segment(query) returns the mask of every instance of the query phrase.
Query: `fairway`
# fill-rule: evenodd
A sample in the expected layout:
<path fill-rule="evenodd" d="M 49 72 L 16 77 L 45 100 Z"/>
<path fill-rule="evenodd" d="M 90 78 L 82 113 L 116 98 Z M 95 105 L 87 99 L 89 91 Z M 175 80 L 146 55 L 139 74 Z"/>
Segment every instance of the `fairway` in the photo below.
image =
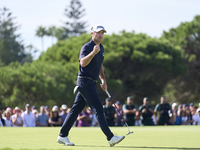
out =
<path fill-rule="evenodd" d="M 200 150 L 200 126 L 165 126 L 145 127 L 142 126 L 138 127 L 130 127 L 130 130 L 135 132 L 133 134 L 129 135 L 120 143 L 112 147 L 109 146 L 107 141 L 105 137 L 101 131 L 99 127 L 73 127 L 69 135 L 70 141 L 75 143 L 75 146 L 71 147 L 56 143 L 56 141 L 60 128 L 55 127 L 43 128 L 36 127 L 34 128 L 26 128 L 22 127 L 20 128 L 8 127 L 4 127 L 0 128 L 0 150 L 106 150 L 110 149 L 123 150 Z M 124 135 L 128 133 L 127 127 L 112 127 L 111 129 L 114 134 L 120 135 Z"/>

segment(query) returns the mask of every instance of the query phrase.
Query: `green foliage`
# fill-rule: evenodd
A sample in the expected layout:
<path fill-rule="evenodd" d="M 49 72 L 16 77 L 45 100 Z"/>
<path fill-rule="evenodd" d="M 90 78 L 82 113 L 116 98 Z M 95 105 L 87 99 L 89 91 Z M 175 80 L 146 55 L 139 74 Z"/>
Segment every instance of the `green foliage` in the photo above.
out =
<path fill-rule="evenodd" d="M 175 47 L 166 40 L 153 38 L 149 37 L 144 34 L 127 33 L 124 31 L 119 35 L 104 36 L 103 44 L 105 49 L 105 59 L 104 64 L 108 85 L 112 85 L 109 82 L 110 80 L 115 81 L 113 80 L 120 81 L 121 85 L 118 86 L 120 90 L 116 90 L 117 87 L 109 86 L 113 94 L 112 96 L 117 99 L 125 100 L 128 95 L 134 96 L 136 100 L 142 100 L 146 96 L 156 100 L 158 103 L 158 97 L 162 95 L 165 86 L 170 80 L 186 73 L 187 69 L 183 64 L 182 53 L 181 49 Z M 135 101 L 138 105 L 142 103 L 142 101 Z M 111 89 L 115 88 L 115 90 Z"/>
<path fill-rule="evenodd" d="M 188 100 L 195 102 L 197 102 L 200 95 L 200 85 L 198 84 L 200 79 L 198 72 L 199 72 L 200 64 L 200 16 L 198 15 L 190 22 L 181 23 L 177 28 L 173 28 L 168 31 L 168 32 L 164 31 L 162 37 L 162 39 L 166 39 L 172 43 L 174 47 L 180 47 L 183 54 L 184 64 L 188 67 L 188 71 L 186 76 L 181 76 L 175 80 L 173 82 L 175 90 L 176 88 L 180 89 L 175 91 L 173 96 L 177 97 L 177 101 L 184 102 L 184 103 L 188 102 Z"/>
<path fill-rule="evenodd" d="M 91 35 L 85 34 L 84 34 L 80 36 L 75 38 L 76 37 L 70 37 L 67 41 L 63 40 L 59 41 L 45 52 L 45 54 L 41 56 L 40 57 L 37 61 L 52 62 L 52 63 L 56 61 L 57 62 L 61 62 L 59 63 L 65 64 L 71 62 L 78 62 L 80 50 L 83 45 L 91 39 Z"/>
<path fill-rule="evenodd" d="M 26 61 L 32 61 L 32 57 L 31 54 L 26 52 L 25 49 L 26 49 L 24 45 L 23 45 L 21 41 L 19 41 L 20 35 L 16 33 L 19 27 L 15 22 L 15 17 L 12 17 L 12 13 L 6 8 L 2 8 L 4 9 L 0 9 L 0 63 L 1 61 L 0 66 L 4 65 L 8 65 L 9 63 L 17 61 L 18 62 L 23 63 Z"/>
<path fill-rule="evenodd" d="M 105 53 L 104 68 L 108 86 L 108 88 L 113 98 L 123 101 L 130 95 L 136 99 L 141 100 L 146 96 L 155 99 L 164 93 L 165 85 L 170 81 L 180 75 L 184 74 L 186 69 L 182 62 L 182 53 L 181 49 L 172 46 L 167 40 L 152 38 L 144 34 L 127 33 L 124 31 L 118 35 L 114 34 L 110 35 L 105 35 L 103 42 Z M 74 96 L 72 92 L 76 82 L 79 63 L 79 55 L 81 47 L 91 39 L 91 35 L 87 34 L 83 34 L 78 37 L 70 37 L 67 41 L 63 40 L 59 41 L 40 56 L 40 58 L 31 64 L 25 64 L 21 67 L 18 63 L 14 63 L 7 67 L 2 68 L 0 79 L 1 83 L 0 89 L 3 93 L 0 94 L 4 96 L 2 99 L 4 104 L 12 106 L 17 105 L 23 106 L 28 102 L 35 105 L 49 104 L 51 106 L 55 104 L 60 105 L 64 103 L 70 106 L 74 100 Z M 100 98 L 104 101 L 106 94 L 97 86 L 100 94 Z M 143 101 L 135 101 L 138 106 Z"/>
<path fill-rule="evenodd" d="M 40 37 L 41 38 L 42 46 L 42 51 L 44 51 L 44 37 L 45 35 L 49 35 L 51 33 L 49 32 L 48 34 L 46 28 L 42 26 L 39 26 L 36 30 L 36 36 Z"/>
<path fill-rule="evenodd" d="M 35 62 L 31 64 L 25 64 L 22 66 L 17 63 L 12 63 L 7 67 L 1 68 L 0 77 L 0 83 L 1 99 L 2 103 L 8 106 L 14 107 L 15 106 L 20 106 L 22 109 L 26 103 L 30 103 L 32 105 L 45 105 L 49 104 L 48 102 L 54 101 L 54 105 L 61 105 L 64 101 L 71 105 L 75 95 L 72 94 L 75 84 L 76 76 L 73 75 L 77 73 L 77 66 L 74 64 L 67 64 L 64 66 L 59 63 L 50 64 L 46 63 L 39 62 Z M 51 105 L 52 107 L 52 102 Z"/>
<path fill-rule="evenodd" d="M 127 96 L 132 96 L 136 99 L 135 103 L 139 106 L 142 102 L 143 97 L 148 96 L 153 104 L 158 103 L 160 95 L 166 95 L 168 102 L 188 103 L 188 101 L 198 102 L 199 92 L 199 83 L 200 53 L 199 37 L 200 33 L 200 16 L 196 16 L 192 22 L 181 23 L 177 28 L 170 29 L 169 32 L 164 32 L 161 38 L 152 38 L 144 34 L 136 34 L 132 32 L 121 31 L 119 34 L 105 35 L 102 43 L 104 47 L 105 53 L 104 63 L 103 63 L 109 91 L 114 99 L 123 101 L 124 103 Z M 71 37 L 66 40 L 60 40 L 54 45 L 41 55 L 39 59 L 30 64 L 25 64 L 21 66 L 17 63 L 13 63 L 7 67 L 3 67 L 2 66 L 0 80 L 1 99 L 5 105 L 23 105 L 27 102 L 37 105 L 46 103 L 50 105 L 66 103 L 70 106 L 73 102 L 74 98 L 72 92 L 75 85 L 79 62 L 79 54 L 81 47 L 91 39 L 91 34 L 83 34 L 77 37 Z M 97 86 L 98 90 L 100 94 L 100 98 L 104 101 L 106 94 Z M 1 61 L 0 65 L 3 66 L 5 62 Z M 65 102 L 66 99 L 70 101 Z"/>

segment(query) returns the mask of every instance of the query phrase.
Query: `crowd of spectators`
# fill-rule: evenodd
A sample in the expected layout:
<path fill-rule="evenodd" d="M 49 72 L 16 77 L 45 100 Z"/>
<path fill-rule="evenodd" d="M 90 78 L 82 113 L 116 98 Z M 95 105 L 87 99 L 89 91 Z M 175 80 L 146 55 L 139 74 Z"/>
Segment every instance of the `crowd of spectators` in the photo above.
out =
<path fill-rule="evenodd" d="M 165 96 L 162 96 L 159 103 L 155 106 L 155 108 L 151 105 L 148 97 L 143 98 L 143 104 L 137 108 L 132 97 L 127 97 L 126 104 L 122 104 L 119 100 L 114 105 L 111 100 L 112 99 L 106 98 L 104 108 L 103 106 L 105 117 L 109 126 L 124 126 L 124 119 L 129 126 L 141 126 L 141 125 L 145 126 L 166 125 L 200 125 L 200 102 L 198 106 L 194 106 L 193 102 L 187 105 L 188 104 L 182 104 L 178 105 L 177 103 L 170 104 L 166 102 Z M 31 107 L 28 103 L 27 105 L 26 103 L 24 111 L 18 107 L 16 107 L 12 110 L 9 106 L 3 113 L 0 109 L 0 126 L 13 127 L 47 127 L 62 126 L 63 123 L 67 115 L 70 110 L 65 103 L 60 108 L 55 105 L 51 109 L 47 106 L 40 106 L 39 110 L 34 106 Z M 86 127 L 90 126 L 92 127 L 99 126 L 97 119 L 93 112 L 89 107 L 85 107 L 82 112 L 78 115 L 77 119 L 74 124 L 74 126 L 79 127 Z"/>

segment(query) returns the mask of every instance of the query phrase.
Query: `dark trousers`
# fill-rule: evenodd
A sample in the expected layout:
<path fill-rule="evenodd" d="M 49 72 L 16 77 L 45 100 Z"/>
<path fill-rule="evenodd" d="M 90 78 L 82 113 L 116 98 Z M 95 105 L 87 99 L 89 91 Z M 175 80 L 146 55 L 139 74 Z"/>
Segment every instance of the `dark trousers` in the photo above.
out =
<path fill-rule="evenodd" d="M 142 124 L 145 126 L 153 126 L 154 124 L 153 120 L 151 119 L 153 118 L 147 117 L 148 118 L 143 117 Z"/>
<path fill-rule="evenodd" d="M 75 101 L 63 124 L 59 135 L 62 137 L 68 136 L 70 130 L 78 116 L 78 115 L 83 109 L 86 105 L 87 103 L 97 117 L 101 129 L 106 136 L 108 141 L 109 140 L 113 137 L 113 134 L 109 128 L 103 112 L 103 107 L 96 89 L 96 85 L 95 82 L 89 79 L 84 79 L 80 78 L 82 79 L 78 79 L 77 84 L 79 87 L 78 89 L 79 91 L 76 96 Z"/>
<path fill-rule="evenodd" d="M 126 120 L 126 121 L 129 127 L 130 126 L 135 126 L 135 120 Z"/>
<path fill-rule="evenodd" d="M 160 117 L 159 120 L 159 125 L 166 125 L 164 124 L 170 125 L 169 121 L 169 117 L 168 116 L 166 117 Z"/>

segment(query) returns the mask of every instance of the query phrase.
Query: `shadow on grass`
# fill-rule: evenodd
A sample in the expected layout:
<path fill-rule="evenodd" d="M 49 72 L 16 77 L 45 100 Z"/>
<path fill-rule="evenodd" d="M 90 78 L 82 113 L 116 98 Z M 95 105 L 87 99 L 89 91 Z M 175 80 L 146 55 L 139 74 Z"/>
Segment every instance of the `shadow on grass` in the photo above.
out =
<path fill-rule="evenodd" d="M 141 149 L 148 149 L 146 150 L 151 149 L 156 149 L 154 150 L 158 149 L 156 150 L 163 149 L 170 149 L 174 150 L 172 149 L 179 150 L 200 150 L 200 148 L 191 148 L 177 147 L 147 147 L 143 146 L 145 147 L 131 146 L 113 146 L 116 148 L 121 148 L 119 149 L 125 148 L 136 149 L 140 148 Z M 77 148 L 77 146 L 82 147 L 110 147 L 108 146 L 102 146 L 88 145 L 76 145 Z"/>
<path fill-rule="evenodd" d="M 114 146 L 115 149 L 125 149 L 123 148 L 130 149 L 138 149 L 138 148 L 146 150 L 145 149 L 149 150 L 148 149 L 162 150 L 166 149 L 183 150 L 200 150 L 200 148 L 191 148 L 175 147 L 145 147 L 129 146 Z M 110 147 L 108 146 L 104 146 L 88 145 L 77 145 L 74 147 L 90 147 L 88 148 L 95 147 L 102 147 L 100 148 L 106 147 Z M 13 150 L 15 149 L 7 148 L 2 148 L 4 149 L 0 149 L 1 150 Z M 19 149 L 22 150 L 33 150 L 31 149 Z M 51 150 L 49 149 L 39 149 L 42 150 Z M 65 150 L 67 149 L 56 149 L 59 150 Z M 69 149 L 67 150 L 72 150 L 73 149 Z M 53 148 L 52 150 L 54 150 Z"/>
<path fill-rule="evenodd" d="M 8 148 L 0 148 L 0 150 L 14 150 L 16 149 Z M 24 148 L 26 149 L 17 149 L 20 150 L 34 150 L 32 149 L 28 149 Z M 54 149 L 38 149 L 41 150 L 56 150 Z M 55 149 L 58 150 L 67 150 L 65 149 L 67 148 L 62 148 L 64 149 Z M 72 149 L 67 149 L 68 150 L 74 150 Z"/>
<path fill-rule="evenodd" d="M 136 147 L 132 146 L 117 146 L 115 147 L 122 148 L 134 148 L 138 149 L 136 148 L 147 149 L 169 149 L 182 150 L 200 150 L 199 148 L 190 148 L 176 147 L 138 147 L 134 146 Z"/>

